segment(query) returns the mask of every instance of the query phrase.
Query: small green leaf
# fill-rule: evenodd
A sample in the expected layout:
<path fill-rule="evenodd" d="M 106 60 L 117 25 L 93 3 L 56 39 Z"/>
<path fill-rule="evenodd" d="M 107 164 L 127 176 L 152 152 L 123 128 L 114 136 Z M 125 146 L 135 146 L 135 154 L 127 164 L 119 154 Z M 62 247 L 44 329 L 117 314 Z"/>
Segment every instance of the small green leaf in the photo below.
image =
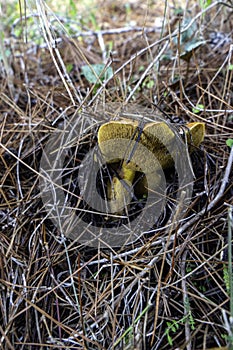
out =
<path fill-rule="evenodd" d="M 189 41 L 184 47 L 184 52 L 181 53 L 180 58 L 181 58 L 185 60 L 188 55 L 189 57 L 189 54 L 192 54 L 194 50 L 195 51 L 198 48 L 204 44 L 205 44 L 205 41 L 201 41 L 193 40 L 194 41 Z"/>
<path fill-rule="evenodd" d="M 167 335 L 167 339 L 170 346 L 174 345 L 173 344 L 172 338 L 168 333 Z"/>
<path fill-rule="evenodd" d="M 92 65 L 85 65 L 81 67 L 81 70 L 83 74 L 90 84 L 91 83 L 95 84 L 100 80 L 102 83 L 104 80 L 108 80 L 111 77 L 113 76 L 113 71 L 111 67 L 109 67 L 106 69 L 104 64 L 94 64 Z"/>
<path fill-rule="evenodd" d="M 66 66 L 67 73 L 70 73 L 71 72 L 73 68 L 73 64 L 72 63 L 68 63 Z"/>
<path fill-rule="evenodd" d="M 174 323 L 171 327 L 172 332 L 175 333 L 176 333 L 176 332 L 179 327 L 180 326 L 176 323 Z"/>
<path fill-rule="evenodd" d="M 144 72 L 145 68 L 143 65 L 140 65 L 138 69 L 138 72 Z"/>
<path fill-rule="evenodd" d="M 69 4 L 70 10 L 69 12 L 72 18 L 75 18 L 77 14 L 77 9 L 74 1 L 72 0 L 70 0 Z"/>
<path fill-rule="evenodd" d="M 202 109 L 203 110 L 204 109 L 204 105 L 202 104 L 197 104 L 195 108 L 194 106 L 192 109 L 192 112 L 196 114 L 200 113 Z"/>
<path fill-rule="evenodd" d="M 232 146 L 233 148 L 233 139 L 227 139 L 226 142 L 227 146 L 231 148 Z"/>
<path fill-rule="evenodd" d="M 152 89 L 153 88 L 155 84 L 153 80 L 149 80 L 146 85 L 146 86 L 148 89 Z"/>
<path fill-rule="evenodd" d="M 165 334 L 166 334 L 169 345 L 172 346 L 173 344 L 172 338 L 169 333 L 170 331 L 171 323 L 169 322 L 167 322 L 167 328 L 165 330 Z"/>
<path fill-rule="evenodd" d="M 195 321 L 192 315 L 191 311 L 189 311 L 189 323 L 192 330 L 195 330 Z"/>
<path fill-rule="evenodd" d="M 229 64 L 228 69 L 228 70 L 232 71 L 233 69 L 233 64 Z"/>
<path fill-rule="evenodd" d="M 200 5 L 202 9 L 204 9 L 211 5 L 212 1 L 213 0 L 200 0 L 199 3 L 200 1 Z"/>

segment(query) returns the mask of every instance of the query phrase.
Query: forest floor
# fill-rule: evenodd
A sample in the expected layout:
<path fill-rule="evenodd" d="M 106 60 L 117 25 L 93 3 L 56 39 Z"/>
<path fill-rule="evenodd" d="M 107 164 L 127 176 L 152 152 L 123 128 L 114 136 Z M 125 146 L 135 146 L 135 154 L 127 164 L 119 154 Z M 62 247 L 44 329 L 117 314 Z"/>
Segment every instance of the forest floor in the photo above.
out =
<path fill-rule="evenodd" d="M 163 1 L 108 1 L 80 2 L 80 6 L 71 1 L 67 7 L 52 1 L 53 11 L 42 1 L 32 2 L 25 15 L 22 2 L 22 15 L 4 27 L 4 35 L 1 41 L 0 98 L 0 342 L 3 350 L 72 349 L 102 350 L 233 349 L 232 209 L 233 201 L 233 68 L 232 5 L 230 1 L 203 2 L 202 8 L 194 1 Z M 166 200 L 159 216 L 151 224 L 150 209 L 147 203 L 149 192 L 144 192 L 136 206 L 131 203 L 118 215 L 113 217 L 101 209 L 101 199 L 92 205 L 84 204 L 80 182 L 85 160 L 89 161 L 97 143 L 99 126 L 111 120 L 121 120 L 127 118 L 138 122 L 136 144 L 141 143 L 144 125 L 158 120 L 168 125 L 176 140 L 176 147 L 186 147 L 185 138 L 189 138 L 188 123 L 205 123 L 205 138 L 189 157 L 182 149 L 182 156 L 169 171 L 164 170 Z M 114 179 L 116 168 L 102 164 L 98 171 L 95 186 L 100 197 L 104 200 L 108 181 Z M 121 244 L 122 229 L 141 226 L 138 238 Z M 88 241 L 92 232 L 104 232 L 100 246 Z M 188 181 L 185 186 L 192 190 L 187 201 L 184 184 Z M 85 182 L 89 174 L 84 173 Z"/>

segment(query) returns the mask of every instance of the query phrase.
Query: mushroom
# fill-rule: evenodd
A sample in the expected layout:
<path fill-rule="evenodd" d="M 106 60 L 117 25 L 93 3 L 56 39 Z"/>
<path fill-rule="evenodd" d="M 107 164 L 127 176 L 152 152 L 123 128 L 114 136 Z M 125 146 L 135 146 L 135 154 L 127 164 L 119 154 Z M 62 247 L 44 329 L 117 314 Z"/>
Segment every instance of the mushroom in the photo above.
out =
<path fill-rule="evenodd" d="M 156 191 L 160 183 L 161 174 L 161 170 L 171 168 L 174 164 L 174 160 L 177 154 L 172 154 L 173 144 L 175 145 L 177 135 L 172 130 L 167 123 L 161 121 L 146 123 L 141 131 L 137 120 L 124 119 L 119 121 L 111 121 L 101 125 L 98 131 L 98 142 L 100 150 L 106 163 L 117 163 L 121 165 L 116 169 L 116 173 L 107 185 L 107 196 L 110 201 L 110 212 L 121 214 L 123 210 L 131 201 L 134 196 L 133 183 L 136 172 L 141 172 L 146 175 L 140 183 L 139 190 L 141 194 L 147 193 L 148 187 L 150 191 Z M 185 130 L 184 132 L 190 153 L 204 140 L 205 124 L 200 122 L 193 122 L 185 125 Z"/>

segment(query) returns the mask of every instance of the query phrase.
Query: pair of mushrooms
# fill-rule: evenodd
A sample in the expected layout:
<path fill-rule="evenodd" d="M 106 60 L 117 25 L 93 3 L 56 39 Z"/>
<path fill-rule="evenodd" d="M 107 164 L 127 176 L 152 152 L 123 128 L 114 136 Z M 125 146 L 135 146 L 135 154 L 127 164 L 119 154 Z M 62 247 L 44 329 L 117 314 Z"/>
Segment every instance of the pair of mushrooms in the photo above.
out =
<path fill-rule="evenodd" d="M 115 168 L 115 174 L 112 179 L 108 181 L 107 188 L 107 197 L 110 202 L 110 208 L 109 212 L 120 215 L 131 201 L 134 195 L 134 191 L 133 184 L 135 179 L 136 173 L 140 172 L 145 174 L 138 186 L 141 194 L 146 196 L 147 191 L 156 191 L 161 181 L 161 169 L 163 170 L 174 167 L 174 157 L 179 157 L 179 149 L 175 149 L 177 145 L 176 138 L 179 137 L 165 122 L 161 121 L 146 123 L 142 129 L 138 121 L 128 119 L 124 119 L 119 121 L 111 121 L 101 125 L 98 131 L 98 142 L 100 150 L 104 159 L 107 164 L 118 164 Z M 180 144 L 185 148 L 187 143 L 189 154 L 204 140 L 205 124 L 200 122 L 187 123 L 183 128 L 186 142 Z M 175 152 L 173 155 L 173 147 Z M 187 150 L 180 150 L 182 152 Z"/>

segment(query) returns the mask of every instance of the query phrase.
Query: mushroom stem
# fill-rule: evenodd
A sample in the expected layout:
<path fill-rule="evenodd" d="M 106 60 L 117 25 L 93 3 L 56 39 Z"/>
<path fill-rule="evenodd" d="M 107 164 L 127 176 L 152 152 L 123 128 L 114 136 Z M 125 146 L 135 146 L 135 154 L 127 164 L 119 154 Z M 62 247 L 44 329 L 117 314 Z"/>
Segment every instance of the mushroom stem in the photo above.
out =
<path fill-rule="evenodd" d="M 123 162 L 121 171 L 122 173 L 122 179 L 126 180 L 132 183 L 133 183 L 133 182 L 135 175 L 136 171 L 131 168 L 130 167 L 129 165 L 130 163 Z"/>
<path fill-rule="evenodd" d="M 133 196 L 132 189 L 132 187 L 135 176 L 136 171 L 133 170 L 128 168 L 126 163 L 124 161 L 123 163 L 117 177 L 115 174 L 110 182 L 110 179 L 107 186 L 107 194 L 108 198 L 111 202 L 110 203 L 110 209 L 111 213 L 116 213 L 121 214 L 124 208 L 130 203 Z"/>

